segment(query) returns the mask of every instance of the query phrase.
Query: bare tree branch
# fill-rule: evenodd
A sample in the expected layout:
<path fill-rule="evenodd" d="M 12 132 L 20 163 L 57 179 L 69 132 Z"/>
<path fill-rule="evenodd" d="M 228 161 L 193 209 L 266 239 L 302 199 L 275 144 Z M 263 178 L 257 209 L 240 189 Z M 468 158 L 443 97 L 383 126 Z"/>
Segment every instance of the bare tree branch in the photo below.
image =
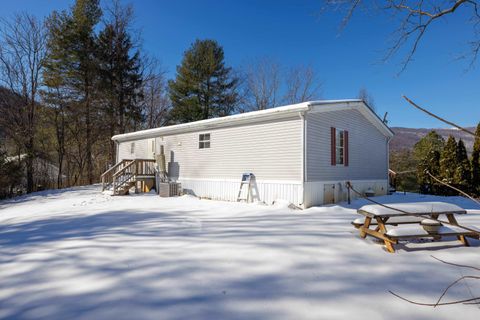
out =
<path fill-rule="evenodd" d="M 425 171 L 431 178 L 440 183 L 456 191 L 473 201 L 479 205 L 480 205 L 480 202 L 473 197 L 469 195 L 469 194 L 453 186 L 444 181 L 443 181 L 436 177 L 432 175 L 429 171 Z"/>
<path fill-rule="evenodd" d="M 477 136 L 473 132 L 467 129 L 443 118 L 431 112 L 426 109 L 421 107 L 404 95 L 402 97 L 410 104 L 414 107 L 431 116 L 441 121 L 458 129 L 474 136 Z"/>
<path fill-rule="evenodd" d="M 468 268 L 473 269 L 479 271 L 480 271 L 480 268 L 467 265 L 458 264 L 450 262 L 448 262 L 439 258 L 435 257 L 436 256 L 431 255 L 431 257 L 445 264 L 446 264 L 458 267 L 464 268 Z"/>
<path fill-rule="evenodd" d="M 412 43 L 409 47 L 408 52 L 402 62 L 400 73 L 404 71 L 413 59 L 418 49 L 423 38 L 432 25 L 453 14 L 461 8 L 469 8 L 470 20 L 474 33 L 474 39 L 470 41 L 471 49 L 469 55 L 471 59 L 470 67 L 472 67 L 478 56 L 480 49 L 480 32 L 479 27 L 480 21 L 480 17 L 477 0 L 434 1 L 414 0 L 410 1 L 406 0 L 387 0 L 374 2 L 355 0 L 325 0 L 326 4 L 330 6 L 344 8 L 345 14 L 341 23 L 341 30 L 350 21 L 355 11 L 357 11 L 361 4 L 371 10 L 382 10 L 391 14 L 395 17 L 400 19 L 399 25 L 393 33 L 393 44 L 388 48 L 383 61 L 391 59 L 402 48 L 408 43 Z"/>
<path fill-rule="evenodd" d="M 422 303 L 411 300 L 397 294 L 392 291 L 389 290 L 388 292 L 402 300 L 403 300 L 412 304 L 424 306 L 429 306 L 433 307 L 449 305 L 460 304 L 465 304 L 468 302 L 476 301 L 480 300 L 480 296 L 478 297 L 471 298 L 467 299 L 457 300 L 448 302 L 440 303 Z M 470 303 L 473 304 L 480 304 L 480 302 L 473 302 L 475 303 Z"/>
<path fill-rule="evenodd" d="M 245 84 L 244 103 L 248 109 L 242 111 L 261 110 L 276 107 L 279 101 L 280 88 L 281 82 L 281 69 L 280 64 L 267 58 L 263 58 L 253 62 L 246 67 L 244 79 Z"/>
<path fill-rule="evenodd" d="M 286 93 L 284 97 L 283 102 L 287 104 L 293 104 L 307 101 L 315 99 L 319 97 L 320 93 L 321 85 L 312 66 L 298 66 L 296 67 L 292 67 L 286 75 Z"/>
<path fill-rule="evenodd" d="M 436 303 L 422 303 L 408 299 L 393 292 L 388 291 L 393 295 L 403 300 L 413 304 L 425 306 L 430 306 L 435 307 L 444 305 L 461 304 L 480 304 L 480 297 L 474 297 L 470 299 L 466 299 L 453 301 L 444 303 L 441 302 L 450 289 L 460 282 L 460 281 L 469 279 L 472 280 L 480 280 L 480 276 L 465 275 L 455 280 L 446 287 L 442 292 Z M 467 265 L 464 265 L 448 262 L 438 258 L 432 255 L 431 257 L 445 264 L 463 268 L 468 268 L 480 271 L 480 268 L 475 267 Z"/>

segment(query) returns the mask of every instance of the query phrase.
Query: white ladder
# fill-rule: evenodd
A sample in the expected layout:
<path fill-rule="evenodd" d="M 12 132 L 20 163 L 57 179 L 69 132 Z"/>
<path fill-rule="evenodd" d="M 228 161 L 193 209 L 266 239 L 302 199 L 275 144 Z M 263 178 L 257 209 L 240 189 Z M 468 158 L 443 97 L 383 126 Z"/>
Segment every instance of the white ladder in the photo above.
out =
<path fill-rule="evenodd" d="M 251 194 L 252 186 L 253 173 L 244 173 L 242 176 L 239 190 L 237 198 L 237 202 L 242 201 L 242 200 L 248 202 Z M 246 194 L 243 191 L 245 190 L 245 186 L 247 187 Z"/>

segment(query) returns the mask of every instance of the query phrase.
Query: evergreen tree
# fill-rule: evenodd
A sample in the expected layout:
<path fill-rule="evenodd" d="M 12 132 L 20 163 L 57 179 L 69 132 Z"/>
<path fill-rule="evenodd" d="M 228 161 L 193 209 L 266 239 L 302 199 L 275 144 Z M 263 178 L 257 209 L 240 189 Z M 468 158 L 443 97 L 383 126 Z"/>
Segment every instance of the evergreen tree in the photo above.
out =
<path fill-rule="evenodd" d="M 140 68 L 140 55 L 139 51 L 135 49 L 129 33 L 128 28 L 131 18 L 131 11 L 130 7 L 123 8 L 117 3 L 115 3 L 111 20 L 107 22 L 104 28 L 100 33 L 98 37 L 98 45 L 97 60 L 99 64 L 100 80 L 100 91 L 106 115 L 108 120 L 109 132 L 105 135 L 110 137 L 116 134 L 123 133 L 134 130 L 142 120 L 140 103 L 141 97 L 142 74 Z M 114 143 L 108 138 L 110 145 L 110 160 L 114 161 Z"/>
<path fill-rule="evenodd" d="M 439 135 L 436 131 L 432 130 L 427 135 L 422 138 L 414 145 L 413 152 L 414 156 L 417 161 L 421 161 L 425 159 L 432 151 L 436 151 L 441 153 L 444 147 L 445 143 L 443 137 Z"/>
<path fill-rule="evenodd" d="M 419 163 L 417 169 L 417 179 L 420 189 L 420 193 L 431 194 L 439 194 L 442 192 L 442 188 L 428 173 L 436 177 L 440 176 L 439 175 L 440 169 L 440 152 L 436 150 L 431 150 Z"/>
<path fill-rule="evenodd" d="M 449 136 L 442 153 L 440 159 L 440 178 L 447 183 L 454 184 L 455 180 L 455 176 L 457 169 L 458 159 L 457 154 L 457 144 L 453 136 Z M 449 188 L 444 188 L 444 194 L 449 195 L 456 194 Z"/>
<path fill-rule="evenodd" d="M 472 190 L 477 196 L 480 195 L 480 123 L 479 123 L 476 129 L 475 134 L 476 134 L 473 147 L 472 158 L 471 163 L 472 175 L 471 188 Z"/>
<path fill-rule="evenodd" d="M 389 158 L 390 165 L 389 168 L 396 172 L 404 172 L 395 178 L 394 185 L 398 190 L 414 192 L 418 192 L 418 186 L 417 179 L 416 170 L 418 166 L 413 156 L 413 151 L 406 149 L 402 149 L 395 151 L 396 150 L 391 150 Z"/>
<path fill-rule="evenodd" d="M 454 177 L 454 183 L 457 188 L 465 192 L 469 192 L 471 187 L 471 174 L 470 161 L 469 163 L 466 147 L 461 139 L 458 141 L 456 154 L 457 156 L 457 165 Z"/>
<path fill-rule="evenodd" d="M 428 175 L 428 173 L 438 177 L 440 170 L 440 163 L 439 165 L 440 155 L 445 145 L 444 139 L 434 131 L 431 131 L 414 145 L 413 151 L 414 159 L 417 163 L 417 181 L 421 193 L 436 194 L 441 193 L 441 188 L 437 182 Z"/>
<path fill-rule="evenodd" d="M 170 98 L 172 103 L 171 120 L 176 123 L 180 123 L 193 121 L 228 115 L 233 112 L 238 99 L 238 95 L 236 90 L 238 79 L 232 75 L 232 69 L 225 66 L 223 49 L 215 40 L 197 40 L 192 45 L 185 53 L 181 65 L 177 67 L 177 72 L 176 79 L 169 82 Z"/>
<path fill-rule="evenodd" d="M 50 92 L 55 92 L 50 96 L 51 101 L 58 101 L 68 97 L 68 118 L 73 125 L 69 127 L 79 151 L 75 158 L 79 168 L 78 176 L 83 177 L 83 168 L 86 167 L 87 174 L 86 181 L 90 184 L 94 182 L 93 148 L 97 135 L 94 131 L 97 127 L 95 122 L 100 120 L 96 108 L 95 102 L 98 83 L 98 70 L 95 55 L 97 48 L 94 30 L 102 14 L 99 4 L 99 0 L 77 0 L 70 11 L 53 12 L 47 22 L 50 34 L 45 74 L 45 83 Z"/>

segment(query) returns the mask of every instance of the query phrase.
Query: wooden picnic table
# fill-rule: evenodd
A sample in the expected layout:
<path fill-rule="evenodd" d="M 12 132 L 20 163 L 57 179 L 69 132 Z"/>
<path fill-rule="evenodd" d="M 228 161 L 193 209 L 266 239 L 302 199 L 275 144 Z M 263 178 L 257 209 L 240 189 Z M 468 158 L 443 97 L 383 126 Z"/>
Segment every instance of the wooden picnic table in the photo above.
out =
<path fill-rule="evenodd" d="M 372 236 L 380 240 L 383 240 L 388 251 L 393 253 L 395 250 L 393 245 L 398 243 L 398 240 L 431 237 L 435 239 L 439 239 L 443 236 L 456 236 L 465 246 L 469 246 L 466 236 L 477 237 L 474 233 L 459 228 L 455 215 L 460 214 L 467 214 L 466 210 L 456 205 L 442 202 L 419 202 L 415 203 L 401 203 L 385 204 L 391 208 L 386 208 L 378 204 L 366 205 L 356 211 L 365 217 L 364 223 L 360 225 L 353 223 L 360 231 L 360 235 L 363 239 L 368 235 Z M 419 215 L 436 219 L 441 215 L 445 215 L 449 223 L 454 226 L 440 226 L 437 232 L 428 232 L 420 228 L 412 229 L 402 229 L 400 228 L 387 231 L 387 225 L 407 224 L 413 224 L 420 225 Z M 370 228 L 376 226 L 374 230 Z"/>

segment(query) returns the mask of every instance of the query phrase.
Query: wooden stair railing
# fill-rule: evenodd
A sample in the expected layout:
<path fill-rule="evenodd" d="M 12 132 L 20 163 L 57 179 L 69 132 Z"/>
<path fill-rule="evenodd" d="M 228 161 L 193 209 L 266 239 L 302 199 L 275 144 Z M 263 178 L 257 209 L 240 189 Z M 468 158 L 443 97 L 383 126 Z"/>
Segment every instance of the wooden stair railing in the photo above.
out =
<path fill-rule="evenodd" d="M 103 191 L 111 185 L 112 185 L 113 179 L 113 175 L 124 167 L 128 162 L 133 161 L 130 159 L 124 159 L 119 162 L 110 168 L 101 175 L 102 187 L 102 191 Z"/>
<path fill-rule="evenodd" d="M 155 160 L 151 159 L 124 159 L 108 170 L 101 176 L 102 180 L 102 189 L 105 190 L 110 184 L 114 195 L 119 194 L 121 188 L 129 186 L 132 182 L 136 182 L 138 177 L 155 177 Z"/>

